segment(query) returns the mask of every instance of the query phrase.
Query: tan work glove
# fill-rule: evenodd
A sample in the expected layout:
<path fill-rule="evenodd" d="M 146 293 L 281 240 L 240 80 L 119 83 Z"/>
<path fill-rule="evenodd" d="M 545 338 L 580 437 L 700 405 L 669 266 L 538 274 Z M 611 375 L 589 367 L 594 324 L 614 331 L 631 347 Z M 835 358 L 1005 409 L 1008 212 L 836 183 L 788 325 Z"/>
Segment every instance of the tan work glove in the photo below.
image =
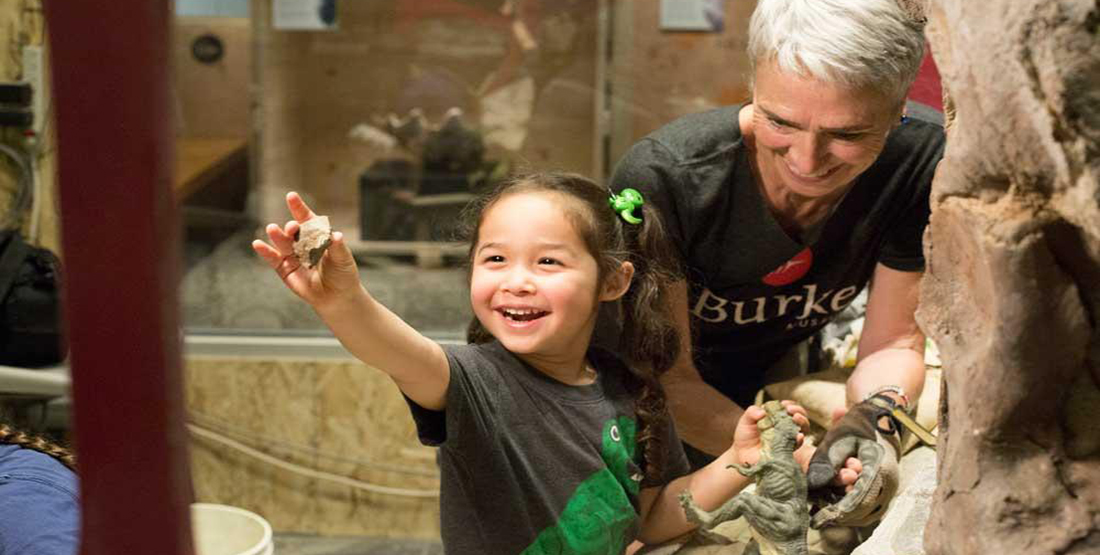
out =
<path fill-rule="evenodd" d="M 876 396 L 852 407 L 825 436 L 810 462 L 807 474 L 807 480 L 811 498 L 818 504 L 824 504 L 813 516 L 811 526 L 818 528 L 829 526 L 863 527 L 879 521 L 898 489 L 898 443 L 897 424 L 890 416 L 890 409 L 883 406 L 883 398 L 893 404 L 892 398 Z M 837 501 L 838 494 L 835 490 L 834 479 L 849 457 L 858 458 L 862 464 L 862 469 L 852 489 Z"/>

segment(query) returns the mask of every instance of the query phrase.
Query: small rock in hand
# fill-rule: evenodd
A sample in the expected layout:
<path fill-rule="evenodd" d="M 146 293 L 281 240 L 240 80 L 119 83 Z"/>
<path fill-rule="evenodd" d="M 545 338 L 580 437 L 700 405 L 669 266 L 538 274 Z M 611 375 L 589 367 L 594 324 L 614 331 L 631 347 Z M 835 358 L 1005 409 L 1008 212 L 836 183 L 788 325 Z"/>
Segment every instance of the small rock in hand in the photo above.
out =
<path fill-rule="evenodd" d="M 312 268 L 319 263 L 325 250 L 330 246 L 332 239 L 332 232 L 328 216 L 315 216 L 301 224 L 293 246 L 294 252 L 300 263 Z"/>

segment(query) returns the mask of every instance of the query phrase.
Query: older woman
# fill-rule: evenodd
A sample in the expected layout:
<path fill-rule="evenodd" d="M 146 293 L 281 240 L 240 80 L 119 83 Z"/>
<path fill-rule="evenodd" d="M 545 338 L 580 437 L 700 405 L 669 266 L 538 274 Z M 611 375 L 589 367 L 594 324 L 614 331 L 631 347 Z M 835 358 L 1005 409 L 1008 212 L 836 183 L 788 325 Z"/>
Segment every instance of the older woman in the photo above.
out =
<path fill-rule="evenodd" d="M 848 412 L 823 443 L 810 467 L 811 488 L 849 482 L 872 460 L 853 460 L 862 442 L 874 442 L 885 405 L 908 407 L 923 389 L 925 338 L 914 319 L 923 260 L 921 238 L 929 213 L 929 187 L 944 146 L 942 126 L 906 117 L 906 95 L 923 58 L 923 29 L 891 0 L 760 0 L 751 20 L 748 51 L 752 64 L 752 103 L 682 117 L 634 144 L 615 170 L 612 189 L 636 188 L 659 209 L 684 263 L 686 278 L 671 291 L 685 345 L 679 362 L 665 377 L 670 407 L 680 433 L 699 464 L 725 448 L 742 411 L 763 384 L 766 370 L 792 349 L 826 325 L 871 282 L 857 366 L 847 385 Z"/>

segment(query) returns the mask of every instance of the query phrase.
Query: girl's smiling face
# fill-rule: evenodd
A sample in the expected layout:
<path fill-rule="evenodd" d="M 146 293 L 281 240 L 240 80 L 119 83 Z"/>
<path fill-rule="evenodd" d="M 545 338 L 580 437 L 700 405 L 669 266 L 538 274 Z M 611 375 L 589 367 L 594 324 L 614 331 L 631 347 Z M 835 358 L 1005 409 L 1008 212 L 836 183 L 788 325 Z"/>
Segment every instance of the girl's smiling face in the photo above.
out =
<path fill-rule="evenodd" d="M 539 367 L 570 365 L 583 361 L 593 330 L 599 301 L 619 296 L 613 292 L 601 291 L 597 261 L 589 251 L 574 222 L 572 210 L 585 210 L 580 203 L 560 193 L 539 191 L 507 194 L 488 208 L 481 221 L 471 263 L 470 293 L 473 310 L 480 323 L 509 350 Z"/>

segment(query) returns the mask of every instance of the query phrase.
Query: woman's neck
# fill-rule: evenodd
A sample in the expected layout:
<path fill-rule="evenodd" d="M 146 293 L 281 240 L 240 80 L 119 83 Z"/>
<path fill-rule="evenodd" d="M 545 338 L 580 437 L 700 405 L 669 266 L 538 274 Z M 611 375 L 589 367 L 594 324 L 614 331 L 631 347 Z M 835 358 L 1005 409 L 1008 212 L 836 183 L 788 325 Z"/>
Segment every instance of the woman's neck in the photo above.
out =
<path fill-rule="evenodd" d="M 822 197 L 809 197 L 801 195 L 788 188 L 778 179 L 771 179 L 760 171 L 760 164 L 756 161 L 757 149 L 749 147 L 751 166 L 754 179 L 767 207 L 782 228 L 791 235 L 796 236 L 828 217 L 850 189 L 850 185 L 832 194 Z"/>
<path fill-rule="evenodd" d="M 811 198 L 800 195 L 781 185 L 771 187 L 766 179 L 760 179 L 757 184 L 770 210 L 779 222 L 785 227 L 790 226 L 800 231 L 812 226 L 828 216 L 843 197 L 846 189 L 828 197 Z"/>

